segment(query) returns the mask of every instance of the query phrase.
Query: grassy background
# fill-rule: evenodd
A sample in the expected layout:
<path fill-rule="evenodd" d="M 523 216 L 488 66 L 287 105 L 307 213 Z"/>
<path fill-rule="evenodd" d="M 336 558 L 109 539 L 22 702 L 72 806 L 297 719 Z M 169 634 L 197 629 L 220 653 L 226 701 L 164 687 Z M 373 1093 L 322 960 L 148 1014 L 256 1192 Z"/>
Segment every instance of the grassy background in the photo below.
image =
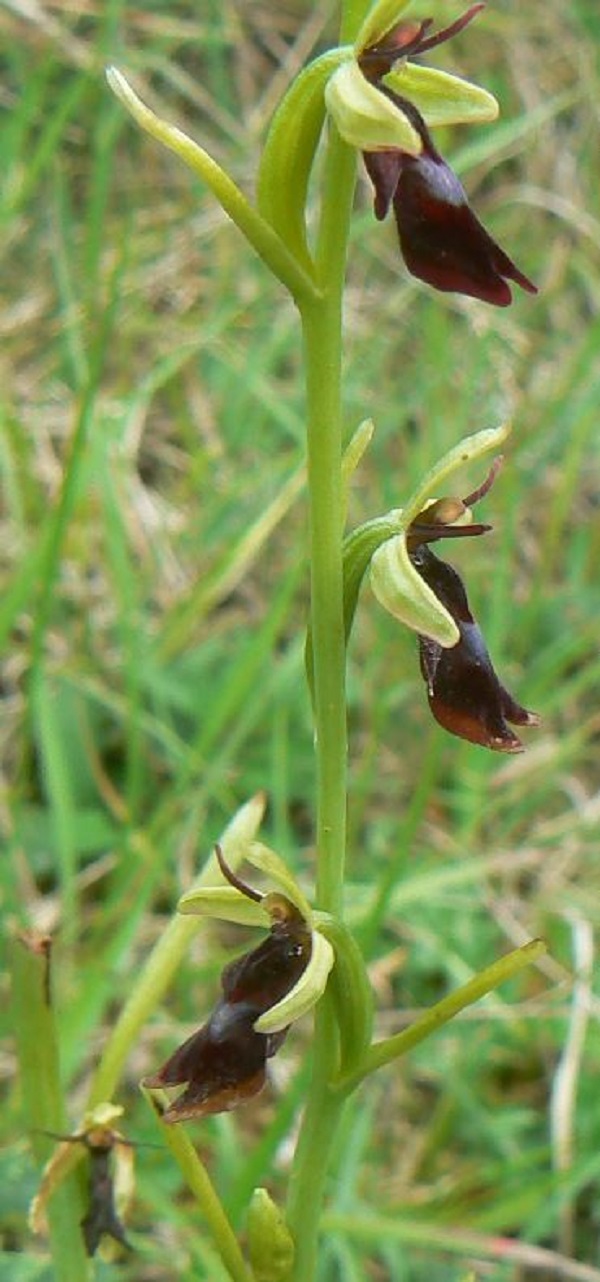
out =
<path fill-rule="evenodd" d="M 301 658 L 307 591 L 299 334 L 294 310 L 198 183 L 133 127 L 103 85 L 102 66 L 116 60 L 167 115 L 201 139 L 249 191 L 268 117 L 293 71 L 333 37 L 328 6 L 247 0 L 45 3 L 1 3 L 2 88 L 1 541 L 3 914 L 10 926 L 33 923 L 54 933 L 62 1064 L 74 1126 L 103 1039 L 182 890 L 236 806 L 260 787 L 269 791 L 267 838 L 310 879 L 314 754 Z M 380 1031 L 390 1032 L 509 947 L 540 933 L 551 957 L 364 1089 L 339 1138 L 330 1192 L 322 1282 L 458 1282 L 471 1267 L 479 1280 L 599 1279 L 600 1049 L 593 940 L 598 918 L 599 587 L 600 205 L 598 190 L 600 20 L 594 0 L 498 0 L 472 29 L 434 61 L 477 78 L 502 99 L 502 124 L 441 139 L 491 230 L 542 290 L 538 301 L 520 294 L 508 312 L 432 293 L 406 278 L 391 225 L 376 225 L 366 182 L 358 190 L 347 298 L 347 432 L 372 415 L 378 431 L 351 490 L 351 524 L 399 504 L 423 469 L 465 432 L 514 418 L 506 466 L 482 514 L 496 527 L 487 539 L 453 551 L 502 679 L 544 721 L 522 757 L 505 760 L 450 739 L 429 718 L 411 639 L 365 593 L 349 658 L 351 761 L 349 901 L 371 965 Z M 274 1064 L 274 1086 L 252 1107 L 193 1128 L 236 1223 L 256 1182 L 283 1189 L 297 1104 L 305 1085 L 310 1027 L 297 1029 Z M 138 1154 L 139 1187 L 123 1279 L 222 1278 L 168 1154 L 149 1149 Z M 202 1021 L 214 1000 L 220 969 L 242 938 L 233 930 L 202 935 L 129 1062 L 121 1093 L 130 1138 L 157 1139 L 135 1084 Z M 50 1278 L 45 1250 L 28 1235 L 24 1216 L 36 1182 L 10 1038 L 0 1060 L 9 1091 L 1 1116 L 0 1198 L 4 1238 L 0 1278 Z M 437 3 L 423 9 L 446 19 L 457 8 Z"/>

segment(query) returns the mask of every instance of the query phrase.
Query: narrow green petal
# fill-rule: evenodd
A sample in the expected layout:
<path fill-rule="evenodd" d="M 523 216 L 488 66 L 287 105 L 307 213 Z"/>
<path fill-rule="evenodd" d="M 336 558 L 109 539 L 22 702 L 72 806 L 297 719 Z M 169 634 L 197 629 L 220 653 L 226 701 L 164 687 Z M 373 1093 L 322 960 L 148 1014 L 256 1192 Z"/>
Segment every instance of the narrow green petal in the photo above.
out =
<path fill-rule="evenodd" d="M 271 849 L 259 842 L 252 842 L 246 853 L 247 861 L 261 871 L 276 885 L 298 910 L 305 921 L 310 924 L 312 920 L 312 914 L 311 907 L 296 880 L 282 859 Z"/>
<path fill-rule="evenodd" d="M 383 83 L 401 96 L 409 100 L 421 113 L 429 127 L 462 123 L 485 123 L 495 120 L 499 114 L 499 105 L 494 96 L 483 88 L 446 72 L 407 61 L 388 73 Z"/>
<path fill-rule="evenodd" d="M 404 115 L 387 97 L 367 81 L 360 70 L 357 63 L 352 59 L 342 65 L 329 80 L 325 92 L 326 105 L 343 139 L 351 145 L 362 151 L 370 151 L 397 148 L 416 156 L 423 150 L 421 140 Z"/>
<path fill-rule="evenodd" d="M 411 0 L 379 0 L 372 7 L 365 19 L 359 31 L 355 46 L 358 53 L 372 45 L 378 43 L 396 26 L 405 10 L 409 7 Z"/>
<path fill-rule="evenodd" d="M 177 912 L 186 915 L 199 915 L 240 924 L 269 928 L 272 921 L 263 905 L 250 899 L 232 886 L 210 886 L 190 891 L 183 895 L 177 904 Z"/>
<path fill-rule="evenodd" d="M 485 429 L 464 438 L 438 461 L 425 476 L 410 498 L 401 515 L 403 528 L 407 529 L 424 507 L 432 492 L 443 494 L 445 481 L 453 474 L 491 450 L 495 449 L 502 444 L 510 433 L 511 428 L 508 423 L 497 428 Z"/>
<path fill-rule="evenodd" d="M 333 948 L 320 932 L 314 931 L 312 937 L 312 946 L 311 957 L 303 973 L 297 983 L 286 996 L 258 1019 L 254 1026 L 256 1031 L 264 1034 L 273 1033 L 280 1031 L 309 1011 L 317 1002 L 324 992 L 329 974 L 334 964 L 335 957 Z"/>
<path fill-rule="evenodd" d="M 459 639 L 459 630 L 448 611 L 444 608 L 432 590 L 412 565 L 407 550 L 405 536 L 399 535 L 384 543 L 373 555 L 370 570 L 370 580 L 373 591 L 380 604 L 403 623 L 418 633 L 429 637 L 447 648 L 456 645 Z"/>

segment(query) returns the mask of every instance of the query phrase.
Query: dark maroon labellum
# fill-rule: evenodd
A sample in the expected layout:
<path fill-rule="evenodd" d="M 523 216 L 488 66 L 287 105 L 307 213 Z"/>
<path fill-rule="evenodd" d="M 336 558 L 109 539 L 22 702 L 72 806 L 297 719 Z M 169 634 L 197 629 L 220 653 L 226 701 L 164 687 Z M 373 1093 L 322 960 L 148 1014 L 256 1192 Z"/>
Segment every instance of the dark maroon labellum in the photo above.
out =
<path fill-rule="evenodd" d="M 89 1186 L 89 1207 L 81 1222 L 82 1231 L 88 1256 L 94 1256 L 103 1234 L 110 1236 L 126 1249 L 132 1249 L 126 1237 L 124 1228 L 117 1214 L 114 1202 L 113 1178 L 111 1168 L 111 1151 L 113 1146 L 96 1146 L 87 1141 L 89 1152 L 90 1169 Z"/>
<path fill-rule="evenodd" d="M 519 705 L 500 682 L 493 667 L 482 633 L 472 615 L 462 579 L 454 567 L 438 558 L 428 545 L 443 538 L 456 538 L 487 533 L 490 526 L 472 523 L 461 526 L 443 521 L 452 521 L 484 497 L 491 487 L 499 470 L 501 459 L 497 459 L 482 484 L 463 500 L 440 500 L 427 508 L 413 522 L 407 536 L 407 548 L 412 564 L 456 623 L 460 635 L 456 645 L 447 649 L 427 636 L 419 636 L 421 672 L 426 683 L 430 708 L 435 719 L 448 731 L 475 744 L 497 751 L 511 753 L 523 751 L 522 742 L 508 724 L 533 727 L 539 725 L 539 718 Z"/>
<path fill-rule="evenodd" d="M 421 671 L 426 682 L 430 708 L 436 720 L 449 732 L 469 741 L 493 750 L 511 753 L 523 751 L 523 744 L 507 723 L 522 726 L 537 726 L 540 718 L 519 705 L 500 682 L 495 672 L 481 632 L 470 611 L 463 583 L 455 569 L 435 556 L 428 547 L 421 545 L 411 558 L 415 567 L 453 617 L 459 629 L 460 639 L 454 647 L 446 648 L 426 637 L 419 637 Z"/>
<path fill-rule="evenodd" d="M 516 266 L 489 234 L 471 209 L 461 183 L 447 164 L 440 157 L 424 154 L 418 157 L 405 156 L 393 197 L 394 210 L 402 253 L 407 267 L 412 274 L 440 291 L 466 294 L 497 306 L 508 306 L 513 299 L 507 280 L 513 280 L 529 293 L 537 293 L 536 287 Z"/>
<path fill-rule="evenodd" d="M 259 1092 L 264 1085 L 266 1061 L 269 1056 L 268 1038 L 254 1031 L 253 1025 L 258 1016 L 256 1008 L 244 1002 L 233 1005 L 221 1001 L 205 1025 L 180 1046 L 157 1073 L 145 1079 L 145 1085 L 154 1088 L 186 1084 L 186 1089 L 169 1106 L 163 1116 L 165 1121 L 177 1122 L 231 1110 Z"/>
<path fill-rule="evenodd" d="M 114 1200 L 114 1184 L 112 1168 L 112 1151 L 119 1145 L 134 1147 L 134 1143 L 105 1127 L 94 1127 L 89 1134 L 60 1135 L 52 1132 L 45 1133 L 63 1143 L 79 1143 L 84 1145 L 89 1152 L 88 1208 L 80 1223 L 88 1257 L 94 1257 L 103 1235 L 107 1235 L 128 1250 L 132 1248 L 126 1237 L 124 1227 L 117 1213 Z"/>

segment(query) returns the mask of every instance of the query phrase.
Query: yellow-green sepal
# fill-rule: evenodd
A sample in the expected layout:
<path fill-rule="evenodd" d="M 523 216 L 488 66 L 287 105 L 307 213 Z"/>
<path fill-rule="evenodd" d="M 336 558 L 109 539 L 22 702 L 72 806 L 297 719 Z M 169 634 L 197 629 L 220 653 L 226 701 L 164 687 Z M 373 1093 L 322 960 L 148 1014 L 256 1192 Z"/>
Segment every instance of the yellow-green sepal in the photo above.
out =
<path fill-rule="evenodd" d="M 177 911 L 184 915 L 197 915 L 249 926 L 269 927 L 271 923 L 269 915 L 262 903 L 256 902 L 243 894 L 234 887 L 229 885 L 221 887 L 208 886 L 189 891 L 182 896 L 177 905 Z"/>
<path fill-rule="evenodd" d="M 267 876 L 296 908 L 303 919 L 310 925 L 312 918 L 312 910 L 297 881 L 284 862 L 274 851 L 262 843 L 254 840 L 249 846 L 246 855 L 248 862 Z"/>
<path fill-rule="evenodd" d="M 408 553 L 405 534 L 390 539 L 377 549 L 371 561 L 370 580 L 374 594 L 382 606 L 397 619 L 419 634 L 428 636 L 446 648 L 456 645 L 460 636 L 458 628 L 448 611 L 440 602 L 433 591 L 413 566 Z"/>
<path fill-rule="evenodd" d="M 419 65 L 408 60 L 391 71 L 384 78 L 382 82 L 400 96 L 408 100 L 417 108 L 429 127 L 467 123 L 489 123 L 499 116 L 499 104 L 493 95 L 481 87 L 454 75 L 437 69 Z"/>
<path fill-rule="evenodd" d="M 413 492 L 401 513 L 402 528 L 406 530 L 424 508 L 429 497 L 434 493 L 443 493 L 443 487 L 448 478 L 485 454 L 497 448 L 505 441 L 511 430 L 510 424 L 504 424 L 496 428 L 485 429 L 463 438 L 433 465 Z"/>
<path fill-rule="evenodd" d="M 417 157 L 422 151 L 422 141 L 402 111 L 364 77 L 355 59 L 350 59 L 337 69 L 328 81 L 325 92 L 325 99 L 328 111 L 333 119 L 341 136 L 347 143 L 361 151 L 373 151 L 389 149 L 397 149 Z"/>

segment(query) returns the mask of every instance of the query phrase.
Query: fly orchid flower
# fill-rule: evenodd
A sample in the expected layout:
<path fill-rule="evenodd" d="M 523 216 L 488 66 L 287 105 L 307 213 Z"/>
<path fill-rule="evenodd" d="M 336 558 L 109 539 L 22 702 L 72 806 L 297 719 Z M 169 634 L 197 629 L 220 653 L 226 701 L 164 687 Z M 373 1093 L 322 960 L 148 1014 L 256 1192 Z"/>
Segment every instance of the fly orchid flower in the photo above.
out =
<path fill-rule="evenodd" d="M 249 862 L 269 876 L 279 890 L 263 894 L 249 887 L 229 868 L 218 845 L 215 852 L 227 886 L 197 889 L 183 896 L 178 906 L 180 912 L 206 915 L 236 922 L 269 927 L 269 935 L 263 942 L 228 965 L 221 975 L 222 994 L 207 1022 L 179 1048 L 156 1073 L 145 1079 L 144 1085 L 152 1089 L 177 1086 L 185 1088 L 162 1115 L 166 1122 L 179 1122 L 231 1110 L 260 1092 L 266 1080 L 266 1061 L 277 1052 L 284 1040 L 290 1023 L 310 1009 L 321 997 L 334 961 L 333 947 L 316 926 L 311 909 L 294 879 L 276 854 L 258 843 L 252 843 L 245 855 Z"/>
<path fill-rule="evenodd" d="M 490 749 L 511 753 L 521 751 L 523 744 L 507 723 L 532 727 L 539 724 L 539 718 L 519 705 L 500 682 L 494 670 L 481 632 L 472 615 L 463 582 L 455 569 L 435 556 L 428 545 L 437 540 L 482 535 L 492 527 L 472 521 L 471 507 L 488 493 L 500 465 L 498 460 L 482 485 L 464 500 L 453 498 L 424 501 L 430 484 L 447 476 L 464 462 L 484 452 L 507 433 L 504 428 L 465 439 L 439 463 L 400 516 L 404 530 L 381 544 L 371 559 L 371 581 L 376 597 L 390 612 L 413 628 L 419 636 L 421 671 L 426 682 L 430 707 L 437 722 L 457 736 Z"/>
<path fill-rule="evenodd" d="M 418 516 L 408 532 L 407 543 L 411 563 L 452 617 L 459 630 L 459 639 L 455 647 L 445 648 L 427 636 L 419 635 L 421 673 L 426 683 L 430 709 L 440 725 L 451 733 L 476 744 L 498 751 L 513 753 L 523 751 L 523 744 L 508 724 L 533 727 L 539 725 L 539 718 L 516 702 L 497 677 L 481 632 L 471 612 L 463 582 L 455 568 L 435 556 L 428 544 L 441 538 L 488 532 L 489 526 L 456 526 L 451 502 L 431 506 Z M 461 515 L 488 492 L 498 469 L 496 464 L 478 491 L 455 504 Z"/>
<path fill-rule="evenodd" d="M 507 306 L 512 300 L 508 279 L 535 294 L 537 289 L 490 236 L 471 209 L 462 184 L 434 146 L 429 127 L 445 123 L 494 119 L 498 109 L 494 98 L 481 89 L 438 71 L 412 64 L 409 60 L 456 36 L 485 6 L 476 3 L 453 24 L 433 35 L 426 35 L 432 20 L 398 24 L 390 31 L 380 33 L 369 21 L 357 43 L 355 64 L 343 64 L 330 80 L 326 93 L 327 104 L 344 139 L 363 150 L 365 164 L 375 189 L 375 217 L 383 219 L 393 204 L 403 258 L 410 273 L 441 291 L 462 293 L 498 306 Z"/>

